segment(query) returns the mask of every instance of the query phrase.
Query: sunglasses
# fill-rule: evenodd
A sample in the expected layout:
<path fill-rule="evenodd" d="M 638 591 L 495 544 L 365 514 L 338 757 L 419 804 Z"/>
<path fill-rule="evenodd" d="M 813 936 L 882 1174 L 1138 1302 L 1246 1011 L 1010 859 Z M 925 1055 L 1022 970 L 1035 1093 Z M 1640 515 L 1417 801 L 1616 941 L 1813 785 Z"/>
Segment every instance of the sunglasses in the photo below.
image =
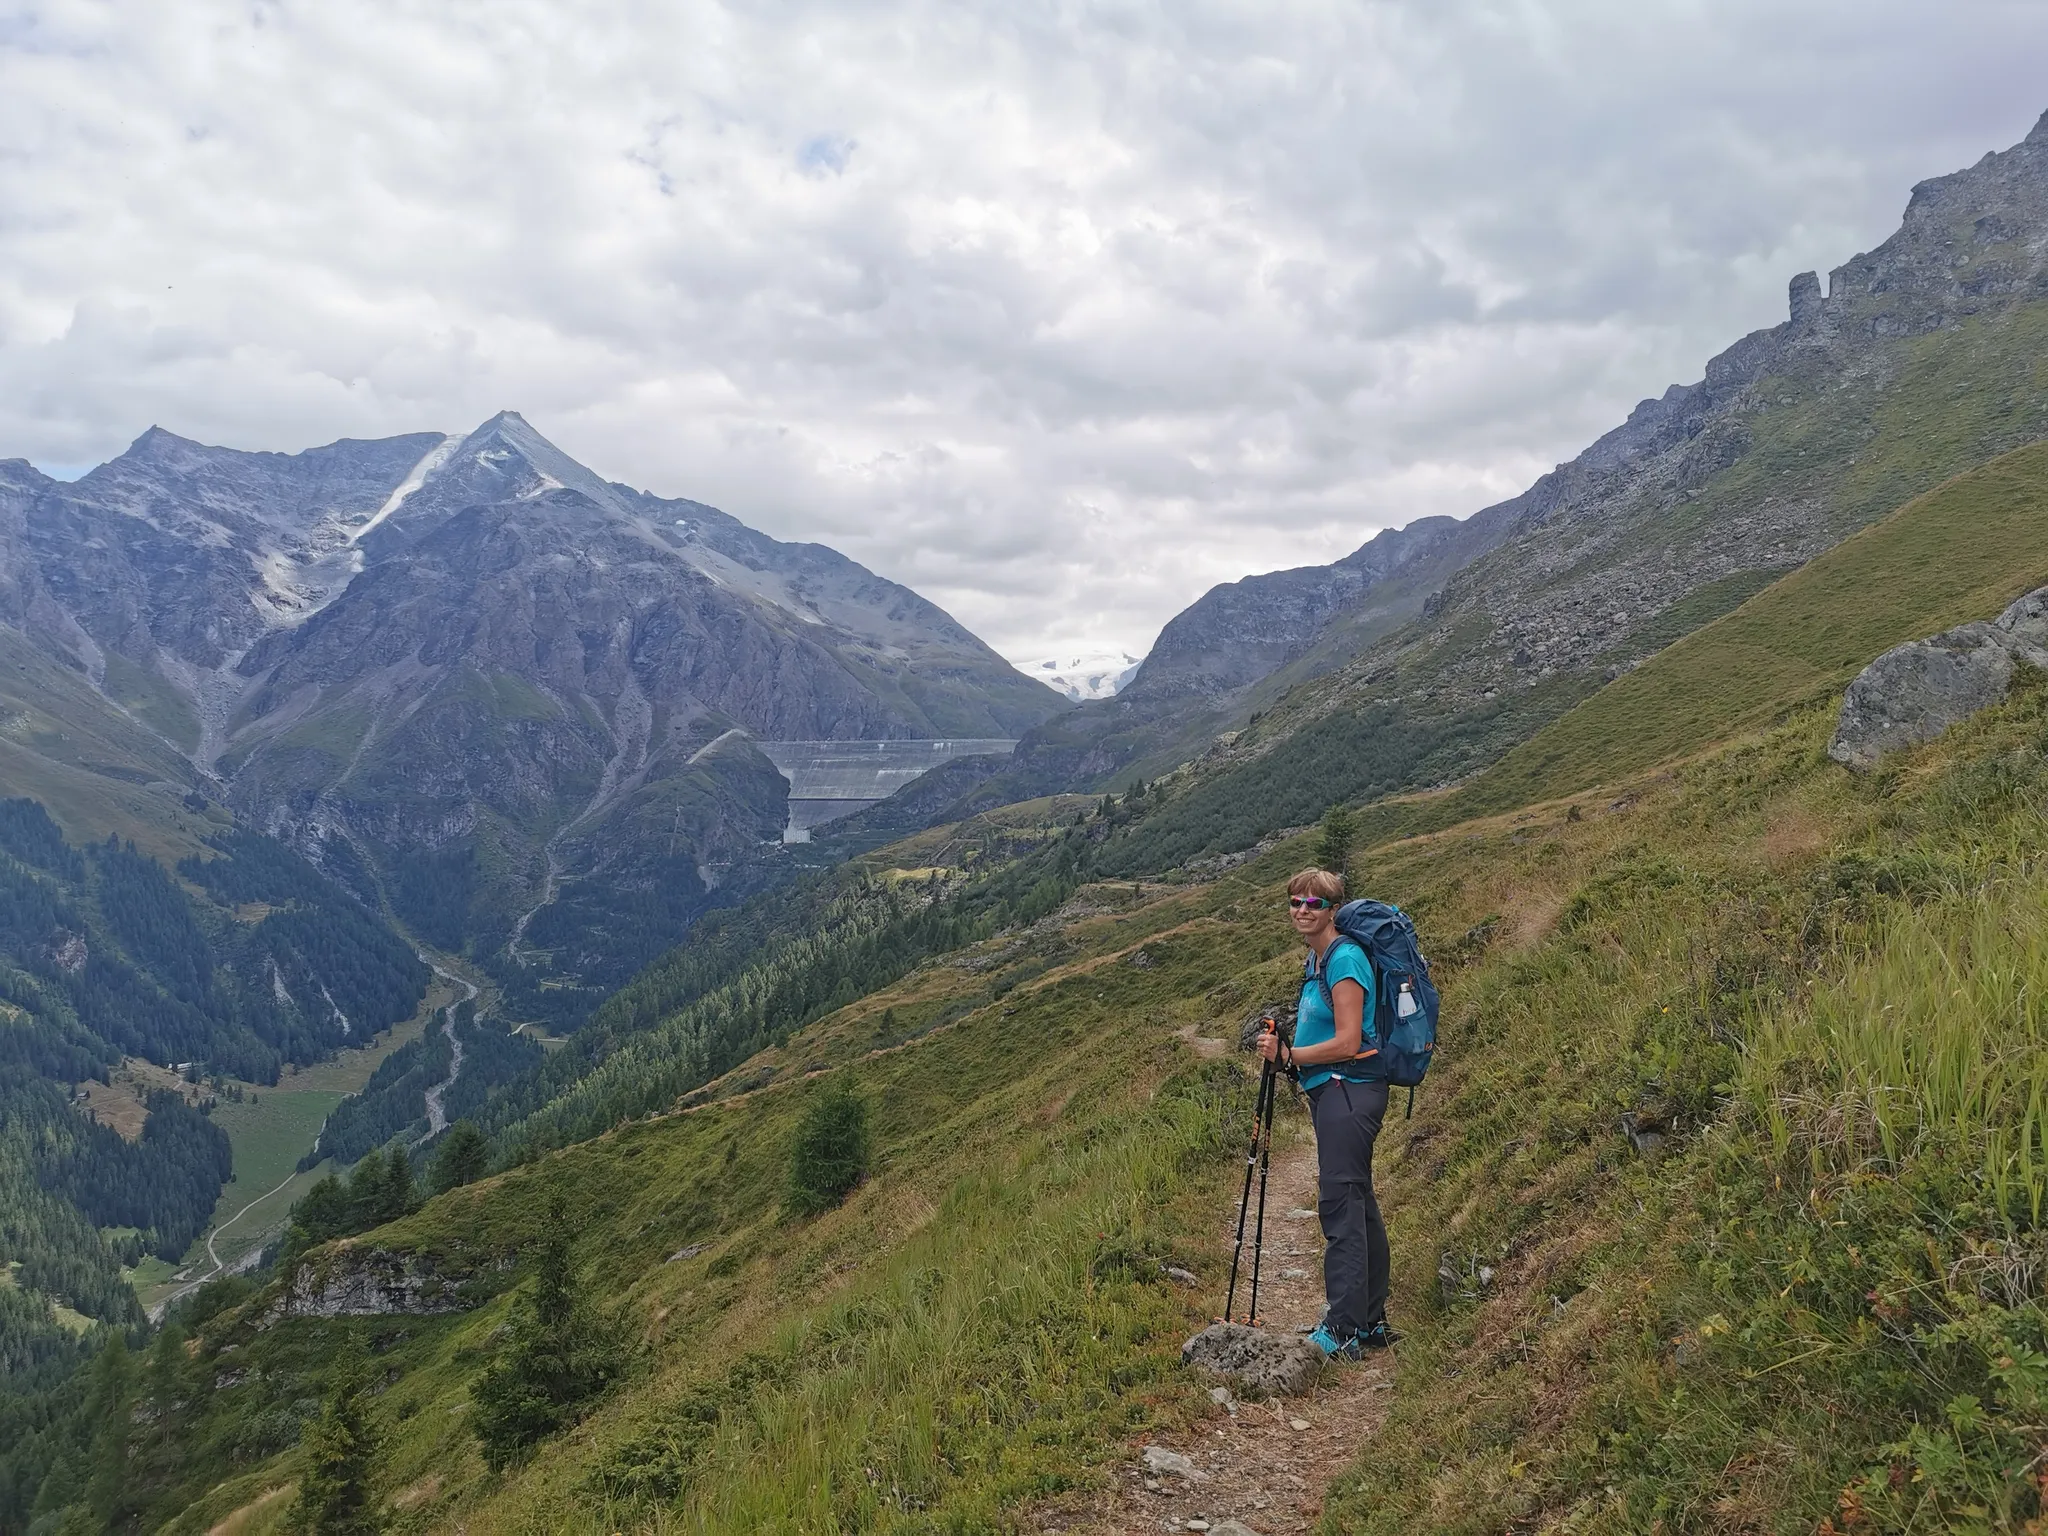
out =
<path fill-rule="evenodd" d="M 1327 909 L 1331 904 L 1326 898 L 1293 896 L 1288 901 L 1289 909 L 1317 911 Z"/>

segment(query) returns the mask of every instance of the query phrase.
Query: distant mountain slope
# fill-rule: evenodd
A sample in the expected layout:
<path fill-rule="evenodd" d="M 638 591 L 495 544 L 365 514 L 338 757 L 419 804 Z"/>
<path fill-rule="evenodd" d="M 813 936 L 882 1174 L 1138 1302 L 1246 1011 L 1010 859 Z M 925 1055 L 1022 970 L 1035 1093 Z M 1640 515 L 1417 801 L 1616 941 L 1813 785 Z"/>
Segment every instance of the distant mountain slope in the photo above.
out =
<path fill-rule="evenodd" d="M 1132 771 L 1145 774 L 1168 770 L 1298 682 L 1341 665 L 1378 638 L 1417 616 L 1449 576 L 1500 541 L 1518 504 L 1509 502 L 1463 521 L 1436 516 L 1382 532 L 1338 562 L 1253 575 L 1215 587 L 1168 622 L 1133 678 L 1111 697 L 1095 699 L 1032 730 L 1020 744 L 1017 764 L 957 809 L 963 813 L 1002 797 L 1089 787 Z"/>
<path fill-rule="evenodd" d="M 1993 617 L 2019 596 L 2048 582 L 2048 442 L 2006 454 L 1916 499 L 1610 683 L 1428 811 L 1433 825 L 1612 782 L 1765 725 L 1791 708 L 1837 696 L 1858 671 L 1889 647 L 1969 620 Z"/>
<path fill-rule="evenodd" d="M 1193 791 L 1155 818 L 1147 858 L 1167 860 L 1247 844 L 1266 831 L 1314 816 L 1325 804 L 1457 780 L 1492 761 L 1614 677 L 1920 493 L 2048 433 L 2048 379 L 2037 363 L 2048 337 L 2048 117 L 2017 147 L 1915 189 L 1898 234 L 1833 272 L 1826 297 L 1811 273 L 1793 280 L 1788 321 L 1745 338 L 1710 362 L 1703 380 L 1641 404 L 1625 424 L 1495 513 L 1510 518 L 1498 544 L 1449 577 L 1417 615 L 1323 676 L 1298 681 L 1209 751 L 1192 773 Z M 1080 710 L 1026 736 L 1012 778 L 1035 792 L 1048 782 L 1116 773 L 1117 737 L 1089 737 Z M 1937 546 L 1924 579 L 1941 581 Z"/>
<path fill-rule="evenodd" d="M 72 674 L 38 706 L 60 729 L 27 735 L 24 777 L 75 778 L 86 751 L 121 783 L 165 786 L 129 815 L 175 820 L 171 806 L 195 786 L 322 860 L 343 844 L 373 869 L 398 912 L 438 943 L 509 955 L 507 978 L 535 1008 L 613 983 L 677 936 L 729 863 L 778 835 L 785 787 L 745 737 L 843 739 L 1015 735 L 1065 702 L 1018 672 L 938 608 L 822 546 L 778 543 L 714 509 L 605 483 L 507 412 L 460 439 L 430 433 L 277 455 L 208 448 L 153 428 L 118 459 L 65 486 L 16 461 L 0 467 L 0 617 L 41 660 Z M 120 809 L 52 783 L 52 803 L 94 833 Z"/>
<path fill-rule="evenodd" d="M 1380 533 L 1354 553 L 1328 566 L 1311 566 L 1251 576 L 1215 587 L 1168 623 L 1124 694 L 1125 699 L 1220 698 L 1232 695 L 1308 653 L 1330 621 L 1368 601 L 1378 614 L 1406 618 L 1420 611 L 1422 600 L 1410 580 L 1407 600 L 1377 601 L 1385 584 L 1397 577 L 1443 578 L 1495 544 L 1511 516 L 1494 507 L 1467 521 L 1434 516 Z"/>
<path fill-rule="evenodd" d="M 0 798 L 0 1259 L 32 1306 L 0 1308 L 0 1372 L 16 1385 L 67 1355 L 70 1337 L 50 1309 L 56 1301 L 94 1320 L 133 1327 L 142 1317 L 121 1269 L 148 1251 L 175 1261 L 207 1224 L 230 1168 L 226 1138 L 176 1091 L 152 1093 L 146 1121 L 126 1139 L 70 1103 L 76 1084 L 99 1079 L 126 1056 L 264 1084 L 277 1082 L 282 1064 L 309 1065 L 345 1043 L 360 1043 L 413 1013 L 429 974 L 408 945 L 354 898 L 278 843 L 248 832 L 216 828 L 207 858 L 182 861 L 180 879 L 130 844 L 107 840 L 81 849 L 67 842 L 38 801 Z"/>

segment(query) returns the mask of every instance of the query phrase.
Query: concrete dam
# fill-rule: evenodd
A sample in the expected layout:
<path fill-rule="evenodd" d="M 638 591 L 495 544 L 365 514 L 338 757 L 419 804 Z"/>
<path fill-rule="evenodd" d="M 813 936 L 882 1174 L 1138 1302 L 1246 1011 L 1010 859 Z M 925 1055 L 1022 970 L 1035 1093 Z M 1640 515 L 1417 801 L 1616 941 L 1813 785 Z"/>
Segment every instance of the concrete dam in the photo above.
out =
<path fill-rule="evenodd" d="M 786 842 L 807 842 L 813 827 L 877 803 L 931 769 L 955 757 L 1010 754 L 1016 745 L 1015 739 L 956 738 L 931 740 L 825 741 L 759 741 L 755 743 L 790 784 L 789 817 L 783 836 Z"/>

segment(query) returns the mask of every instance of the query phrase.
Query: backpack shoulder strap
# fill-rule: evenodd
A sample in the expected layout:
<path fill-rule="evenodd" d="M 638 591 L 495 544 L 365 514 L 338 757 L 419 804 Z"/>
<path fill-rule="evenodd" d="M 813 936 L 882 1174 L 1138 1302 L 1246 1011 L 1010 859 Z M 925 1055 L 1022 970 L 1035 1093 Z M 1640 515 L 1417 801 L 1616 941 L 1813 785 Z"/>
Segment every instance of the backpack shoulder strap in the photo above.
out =
<path fill-rule="evenodd" d="M 1334 1017 L 1334 997 L 1315 953 L 1311 948 L 1305 957 L 1304 964 L 1304 983 L 1313 982 L 1317 985 Z"/>
<path fill-rule="evenodd" d="M 1326 975 L 1329 968 L 1329 959 L 1336 951 L 1339 945 L 1349 945 L 1359 953 L 1369 972 L 1372 968 L 1372 958 L 1370 953 L 1360 941 L 1346 934 L 1340 932 L 1323 956 L 1323 962 L 1319 968 L 1320 972 Z"/>
<path fill-rule="evenodd" d="M 1340 932 L 1325 952 L 1320 963 L 1313 950 L 1309 951 L 1305 961 L 1304 979 L 1316 981 L 1334 1017 L 1334 995 L 1327 977 L 1329 955 L 1335 952 L 1339 944 L 1349 944 L 1359 951 L 1365 962 L 1369 973 L 1372 969 L 1371 956 L 1360 942 Z"/>

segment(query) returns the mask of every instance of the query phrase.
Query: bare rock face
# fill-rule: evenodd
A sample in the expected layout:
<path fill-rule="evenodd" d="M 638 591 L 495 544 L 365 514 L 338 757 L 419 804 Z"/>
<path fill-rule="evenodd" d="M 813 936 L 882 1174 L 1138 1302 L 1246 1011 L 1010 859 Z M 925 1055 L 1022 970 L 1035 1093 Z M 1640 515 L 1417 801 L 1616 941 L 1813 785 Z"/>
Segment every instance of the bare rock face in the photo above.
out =
<path fill-rule="evenodd" d="M 1296 1021 L 1296 1002 L 1290 998 L 1273 1002 L 1244 1018 L 1240 1024 L 1238 1042 L 1240 1050 L 1255 1051 L 1259 1035 L 1264 1032 L 1268 1018 L 1273 1021 L 1283 1039 L 1291 1039 Z"/>
<path fill-rule="evenodd" d="M 1258 1395 L 1298 1395 L 1315 1382 L 1325 1363 L 1320 1351 L 1303 1340 L 1237 1324 L 1218 1322 L 1191 1338 L 1183 1347 L 1182 1362 L 1238 1382 L 1243 1389 Z"/>
<path fill-rule="evenodd" d="M 1847 690 L 1828 755 L 1856 772 L 1872 770 L 1885 753 L 1936 737 L 1952 725 L 2004 699 L 2017 661 L 2048 669 L 2048 587 L 2019 598 L 1996 621 L 1967 623 L 1931 637 L 1895 646 L 1866 667 Z"/>
<path fill-rule="evenodd" d="M 324 1317 L 446 1314 L 465 1310 L 474 1303 L 420 1255 L 343 1246 L 323 1252 L 296 1269 L 278 1309 L 281 1316 Z"/>

